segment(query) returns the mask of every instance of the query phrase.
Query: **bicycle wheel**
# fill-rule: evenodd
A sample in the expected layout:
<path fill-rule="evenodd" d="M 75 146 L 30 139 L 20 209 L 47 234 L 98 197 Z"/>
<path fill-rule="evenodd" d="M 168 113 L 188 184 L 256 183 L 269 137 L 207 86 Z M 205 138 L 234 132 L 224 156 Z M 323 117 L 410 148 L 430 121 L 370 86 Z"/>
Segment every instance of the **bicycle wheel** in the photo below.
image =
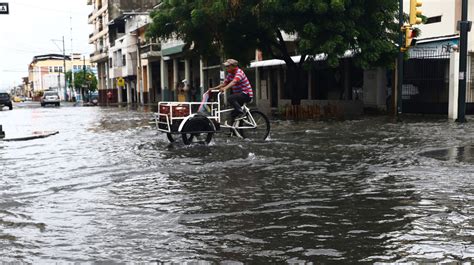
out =
<path fill-rule="evenodd" d="M 211 142 L 213 135 L 213 133 L 200 133 L 196 134 L 182 134 L 182 138 L 183 142 L 185 145 L 189 145 L 193 142 L 198 142 L 208 144 Z"/>
<path fill-rule="evenodd" d="M 269 135 L 270 131 L 270 122 L 266 115 L 259 111 L 255 110 L 251 110 L 250 112 L 256 124 L 256 127 L 252 129 L 243 129 L 239 130 L 239 132 L 244 138 L 254 140 L 260 141 L 262 140 L 266 140 Z M 248 121 L 249 117 L 246 117 L 246 118 L 240 121 L 240 126 L 245 127 L 243 126 L 248 126 Z"/>

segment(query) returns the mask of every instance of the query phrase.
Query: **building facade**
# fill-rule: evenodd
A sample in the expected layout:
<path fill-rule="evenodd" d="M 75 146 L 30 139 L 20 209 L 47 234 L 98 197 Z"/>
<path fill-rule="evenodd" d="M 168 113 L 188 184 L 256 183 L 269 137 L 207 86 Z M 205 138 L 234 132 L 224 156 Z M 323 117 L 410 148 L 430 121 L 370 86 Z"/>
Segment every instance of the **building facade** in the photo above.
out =
<path fill-rule="evenodd" d="M 93 47 L 93 52 L 91 55 L 91 62 L 97 63 L 98 73 L 99 100 L 101 104 L 116 103 L 144 103 L 147 96 L 141 75 L 136 76 L 141 62 L 138 60 L 139 56 L 139 51 L 140 35 L 144 41 L 144 33 L 140 32 L 144 24 L 149 23 L 149 11 L 161 2 L 160 0 L 88 0 L 87 4 L 93 6 L 93 10 L 89 17 L 89 23 L 93 26 L 94 30 L 89 37 L 89 42 Z M 123 79 L 125 82 L 124 86 L 118 86 L 121 82 L 117 83 L 118 79 Z M 108 97 L 106 92 L 111 92 L 112 98 Z"/>
<path fill-rule="evenodd" d="M 96 72 L 95 65 L 91 63 L 89 59 L 83 59 L 80 54 L 74 54 L 71 56 L 65 56 L 58 54 L 47 54 L 43 55 L 34 56 L 32 61 L 29 65 L 28 70 L 28 81 L 29 83 L 28 88 L 32 97 L 37 97 L 47 90 L 54 90 L 58 92 L 62 100 L 70 100 L 74 91 L 70 88 L 70 85 L 65 82 L 65 72 L 70 71 L 74 72 L 81 71 L 84 67 L 92 72 Z M 63 69 L 65 65 L 67 69 Z"/>

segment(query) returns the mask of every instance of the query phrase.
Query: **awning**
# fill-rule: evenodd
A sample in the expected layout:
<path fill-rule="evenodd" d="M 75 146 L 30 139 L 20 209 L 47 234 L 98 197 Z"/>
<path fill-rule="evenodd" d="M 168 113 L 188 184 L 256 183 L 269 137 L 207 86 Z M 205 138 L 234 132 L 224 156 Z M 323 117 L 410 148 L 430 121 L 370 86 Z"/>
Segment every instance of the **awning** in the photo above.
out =
<path fill-rule="evenodd" d="M 185 45 L 186 44 L 181 44 L 167 48 L 162 48 L 161 53 L 162 56 L 168 56 L 174 54 L 180 53 L 182 52 Z"/>
<path fill-rule="evenodd" d="M 268 67 L 282 65 L 286 64 L 284 60 L 276 59 L 273 59 L 269 60 L 260 61 L 252 62 L 249 68 Z M 326 54 L 317 54 L 319 55 L 312 56 L 312 60 L 315 61 L 322 61 L 326 60 L 327 56 Z M 354 51 L 346 51 L 342 58 L 348 58 L 353 57 L 354 53 Z M 295 63 L 299 63 L 301 59 L 300 55 L 296 56 L 292 56 L 291 58 Z"/>

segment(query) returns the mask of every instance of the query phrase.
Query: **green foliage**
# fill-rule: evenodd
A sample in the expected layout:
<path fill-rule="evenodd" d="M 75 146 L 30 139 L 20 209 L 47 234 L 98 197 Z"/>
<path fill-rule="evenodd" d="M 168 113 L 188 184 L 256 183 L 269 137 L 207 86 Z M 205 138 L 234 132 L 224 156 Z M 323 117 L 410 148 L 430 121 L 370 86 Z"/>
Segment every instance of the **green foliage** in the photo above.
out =
<path fill-rule="evenodd" d="M 88 70 L 84 71 L 81 71 L 74 73 L 74 87 L 78 89 L 84 85 L 85 91 L 86 92 L 90 91 L 91 92 L 96 91 L 98 86 L 98 81 L 95 75 L 92 71 Z M 71 78 L 72 76 L 72 71 L 67 71 L 66 74 L 67 81 L 70 85 L 72 82 Z M 86 89 L 85 87 L 86 85 L 87 87 Z"/>
<path fill-rule="evenodd" d="M 396 41 L 400 30 L 397 22 L 398 0 L 163 0 L 160 8 L 151 14 L 153 21 L 147 32 L 147 37 L 158 37 L 164 40 L 172 38 L 180 38 L 186 43 L 188 52 L 206 56 L 217 55 L 229 58 L 236 58 L 244 65 L 254 59 L 256 48 L 262 50 L 265 58 L 276 58 L 285 60 L 288 68 L 289 81 L 296 90 L 302 90 L 299 81 L 305 62 L 311 62 L 314 56 L 322 53 L 327 54 L 327 64 L 332 67 L 339 65 L 339 59 L 348 50 L 354 52 L 354 62 L 364 68 L 376 66 L 392 65 L 397 53 Z M 290 57 L 297 54 L 303 55 L 303 63 L 295 64 Z M 290 45 L 284 41 L 283 31 L 293 37 L 295 41 Z M 297 102 L 302 95 L 300 91 L 291 97 Z"/>
<path fill-rule="evenodd" d="M 190 0 L 184 1 L 164 0 L 161 8 L 152 13 L 153 22 L 148 31 L 148 37 L 160 37 L 164 39 L 176 37 L 183 39 L 190 49 L 192 43 L 194 52 L 205 55 L 222 55 L 239 59 L 245 63 L 253 59 L 255 48 L 259 48 L 276 58 L 288 60 L 289 55 L 295 54 L 283 43 L 279 32 L 283 31 L 297 36 L 296 42 L 299 54 L 308 55 L 327 54 L 329 65 L 336 66 L 339 58 L 347 50 L 356 51 L 356 62 L 363 67 L 390 64 L 396 53 L 395 41 L 398 31 L 396 20 L 398 5 L 398 0 L 214 0 Z"/>

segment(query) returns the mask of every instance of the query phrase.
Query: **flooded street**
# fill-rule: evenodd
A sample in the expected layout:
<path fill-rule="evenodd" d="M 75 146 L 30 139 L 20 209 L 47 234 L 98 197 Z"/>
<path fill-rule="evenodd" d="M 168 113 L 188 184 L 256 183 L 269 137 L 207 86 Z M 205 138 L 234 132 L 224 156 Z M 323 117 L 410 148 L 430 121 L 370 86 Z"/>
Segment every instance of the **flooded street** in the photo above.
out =
<path fill-rule="evenodd" d="M 339 122 L 272 122 L 271 140 L 258 143 L 217 135 L 209 146 L 198 145 L 184 146 L 181 141 L 171 146 L 164 134 L 157 133 L 148 123 L 151 112 L 115 108 L 81 107 L 42 108 L 29 106 L 0 111 L 0 121 L 8 138 L 38 130 L 59 131 L 57 136 L 25 142 L 0 142 L 0 261 L 19 261 L 31 263 L 72 262 L 163 262 L 202 261 L 230 263 L 237 262 L 258 264 L 311 262 L 343 264 L 416 261 L 421 262 L 470 261 L 474 260 L 474 126 L 472 122 L 461 125 L 448 122 L 444 119 L 407 119 L 401 123 L 390 123 L 386 117 L 370 117 L 359 120 Z"/>

